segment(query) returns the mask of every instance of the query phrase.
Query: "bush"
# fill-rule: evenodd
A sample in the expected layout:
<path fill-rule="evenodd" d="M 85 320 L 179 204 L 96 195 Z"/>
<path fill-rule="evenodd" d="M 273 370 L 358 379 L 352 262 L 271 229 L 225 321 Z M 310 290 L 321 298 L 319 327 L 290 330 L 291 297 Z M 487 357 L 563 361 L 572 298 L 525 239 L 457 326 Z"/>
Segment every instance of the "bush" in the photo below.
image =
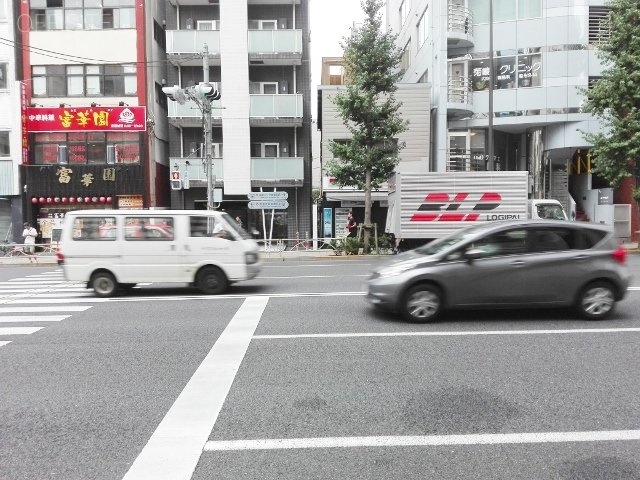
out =
<path fill-rule="evenodd" d="M 359 253 L 359 249 L 363 247 L 363 242 L 359 238 L 353 237 L 347 237 L 342 240 L 343 244 L 343 248 L 346 255 L 356 255 Z"/>

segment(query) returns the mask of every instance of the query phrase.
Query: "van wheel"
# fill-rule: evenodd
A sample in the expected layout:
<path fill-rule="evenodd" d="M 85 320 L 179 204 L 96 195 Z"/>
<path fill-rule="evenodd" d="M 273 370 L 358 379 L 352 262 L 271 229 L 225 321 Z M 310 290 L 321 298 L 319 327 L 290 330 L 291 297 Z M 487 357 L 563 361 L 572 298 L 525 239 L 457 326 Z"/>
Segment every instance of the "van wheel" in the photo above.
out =
<path fill-rule="evenodd" d="M 114 276 L 108 272 L 99 272 L 94 274 L 91 278 L 91 285 L 95 292 L 96 296 L 105 298 L 106 297 L 111 297 L 116 293 L 118 286 Z"/>
<path fill-rule="evenodd" d="M 209 267 L 200 271 L 197 277 L 196 282 L 197 288 L 204 294 L 210 295 L 221 294 L 227 289 L 228 283 L 227 279 L 223 272 L 219 269 L 214 267 Z"/>
<path fill-rule="evenodd" d="M 598 320 L 603 319 L 610 315 L 613 311 L 615 306 L 615 293 L 611 284 L 603 281 L 589 283 L 580 293 L 577 304 L 577 309 L 580 315 L 585 318 L 591 320 Z"/>
<path fill-rule="evenodd" d="M 437 286 L 430 284 L 419 284 L 409 289 L 404 296 L 401 308 L 404 317 L 409 321 L 419 323 L 424 323 L 434 321 L 440 314 L 443 308 L 443 302 L 441 290 Z"/>

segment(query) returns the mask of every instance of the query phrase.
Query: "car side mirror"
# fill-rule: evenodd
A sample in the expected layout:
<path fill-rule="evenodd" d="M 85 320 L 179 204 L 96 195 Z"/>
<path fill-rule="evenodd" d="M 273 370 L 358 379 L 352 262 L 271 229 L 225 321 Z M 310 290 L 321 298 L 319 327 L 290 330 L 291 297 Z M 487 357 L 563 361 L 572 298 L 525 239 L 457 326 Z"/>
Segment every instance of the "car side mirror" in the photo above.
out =
<path fill-rule="evenodd" d="M 471 262 L 478 259 L 484 257 L 486 252 L 481 249 L 477 248 L 473 248 L 468 250 L 467 250 L 464 255 L 468 262 Z"/>

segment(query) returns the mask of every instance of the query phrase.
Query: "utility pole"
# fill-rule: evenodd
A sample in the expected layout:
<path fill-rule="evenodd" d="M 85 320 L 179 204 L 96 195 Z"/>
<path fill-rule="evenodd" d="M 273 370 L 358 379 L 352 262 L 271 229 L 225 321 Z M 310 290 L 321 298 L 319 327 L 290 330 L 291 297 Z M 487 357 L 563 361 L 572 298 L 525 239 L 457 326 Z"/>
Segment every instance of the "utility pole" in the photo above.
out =
<path fill-rule="evenodd" d="M 177 102 L 182 105 L 189 100 L 193 101 L 201 111 L 203 122 L 203 135 L 204 151 L 202 152 L 207 179 L 207 210 L 213 210 L 215 201 L 213 197 L 215 180 L 213 173 L 213 165 L 211 152 L 212 128 L 212 101 L 219 100 L 221 97 L 217 84 L 211 84 L 209 81 L 209 69 L 208 48 L 207 44 L 204 44 L 202 53 L 203 61 L 203 81 L 197 85 L 182 90 L 177 84 L 172 87 L 163 87 L 163 91 L 169 99 Z"/>
<path fill-rule="evenodd" d="M 494 72 L 493 29 L 493 0 L 489 0 L 489 70 L 490 74 L 489 79 L 489 101 L 488 105 L 489 109 L 488 116 L 488 155 L 487 170 L 494 171 L 495 169 L 494 144 L 494 107 L 493 103 L 494 89 L 494 81 L 495 77 Z"/>

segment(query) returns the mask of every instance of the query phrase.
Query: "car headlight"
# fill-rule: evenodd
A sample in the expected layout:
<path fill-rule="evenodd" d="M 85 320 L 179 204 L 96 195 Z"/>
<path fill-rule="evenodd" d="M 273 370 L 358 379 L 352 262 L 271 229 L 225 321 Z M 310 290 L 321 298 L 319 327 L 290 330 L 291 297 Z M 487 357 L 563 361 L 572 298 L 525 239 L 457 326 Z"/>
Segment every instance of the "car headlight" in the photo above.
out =
<path fill-rule="evenodd" d="M 250 252 L 252 253 L 246 253 L 245 255 L 246 263 L 249 264 L 254 264 L 258 262 L 258 256 L 256 253 Z"/>
<path fill-rule="evenodd" d="M 399 275 L 413 268 L 415 266 L 410 263 L 406 263 L 395 265 L 381 269 L 377 273 L 379 277 L 387 277 Z"/>

